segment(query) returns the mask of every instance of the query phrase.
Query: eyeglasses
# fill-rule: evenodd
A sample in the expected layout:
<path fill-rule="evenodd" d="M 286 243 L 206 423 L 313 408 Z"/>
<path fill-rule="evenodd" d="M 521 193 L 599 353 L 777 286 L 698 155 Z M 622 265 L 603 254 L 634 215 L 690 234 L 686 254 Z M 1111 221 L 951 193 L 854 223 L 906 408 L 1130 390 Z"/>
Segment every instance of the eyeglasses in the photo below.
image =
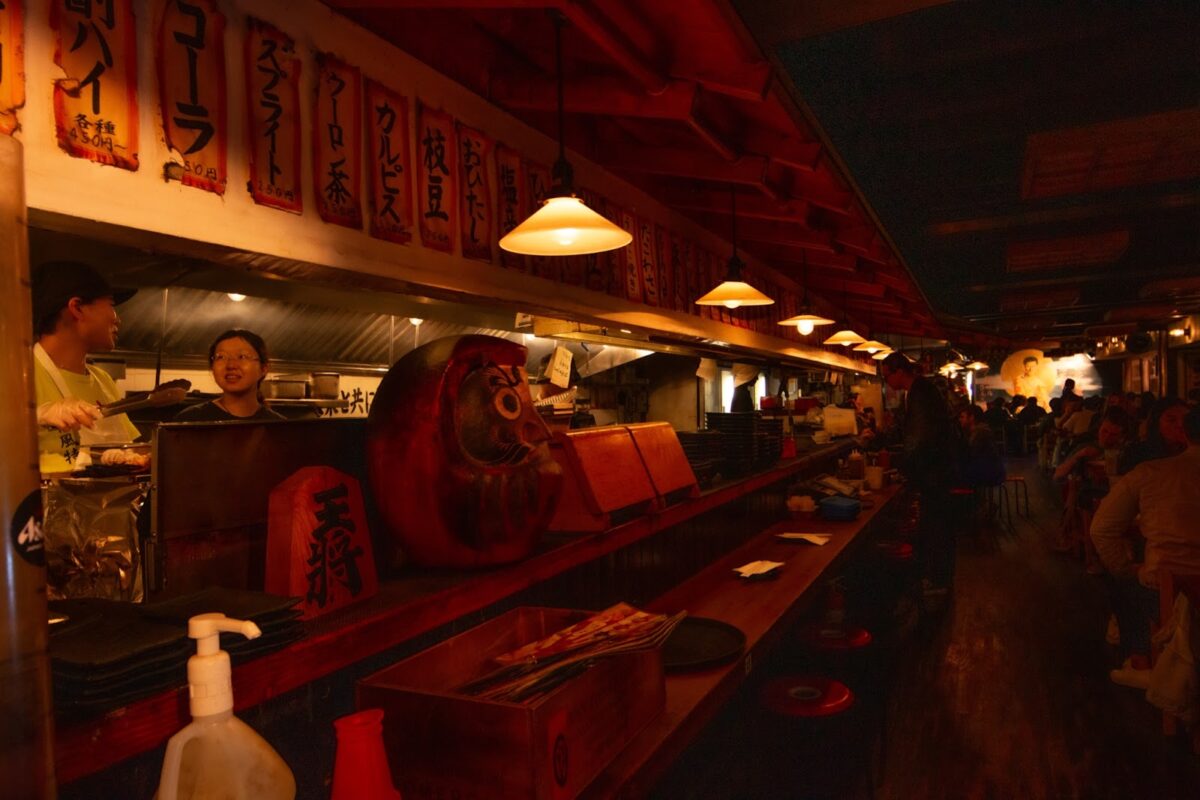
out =
<path fill-rule="evenodd" d="M 211 362 L 215 364 L 230 362 L 235 362 L 240 364 L 248 362 L 257 362 L 261 360 L 257 355 L 243 354 L 230 355 L 218 353 L 211 358 Z"/>

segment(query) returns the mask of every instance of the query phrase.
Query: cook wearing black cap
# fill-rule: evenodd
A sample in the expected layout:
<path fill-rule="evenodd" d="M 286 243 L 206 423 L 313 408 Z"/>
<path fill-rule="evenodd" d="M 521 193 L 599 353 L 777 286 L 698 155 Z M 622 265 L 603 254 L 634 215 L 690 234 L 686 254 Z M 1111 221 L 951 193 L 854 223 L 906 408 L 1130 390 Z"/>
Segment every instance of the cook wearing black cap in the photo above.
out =
<path fill-rule="evenodd" d="M 115 289 L 91 267 L 80 262 L 61 261 L 44 263 L 33 275 L 35 388 L 39 426 L 39 460 L 42 473 L 70 471 L 77 460 L 81 444 L 131 442 L 140 435 L 126 414 L 103 417 L 98 404 L 120 400 L 120 394 L 109 374 L 86 363 L 88 354 L 113 350 L 120 321 L 115 306 L 133 296 L 134 290 Z"/>

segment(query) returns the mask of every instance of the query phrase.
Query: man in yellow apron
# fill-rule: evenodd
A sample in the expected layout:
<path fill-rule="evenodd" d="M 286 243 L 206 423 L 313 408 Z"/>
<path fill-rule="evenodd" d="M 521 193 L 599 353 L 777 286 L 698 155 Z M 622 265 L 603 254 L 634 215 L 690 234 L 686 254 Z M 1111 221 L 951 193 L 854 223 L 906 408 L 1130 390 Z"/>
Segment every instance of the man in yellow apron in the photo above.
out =
<path fill-rule="evenodd" d="M 88 354 L 113 350 L 120 321 L 115 306 L 133 296 L 134 290 L 115 289 L 92 268 L 82 263 L 62 261 L 44 264 L 33 276 L 35 388 L 39 426 L 39 462 L 42 473 L 71 471 L 79 457 L 81 445 L 130 442 L 138 438 L 139 433 L 126 414 L 103 417 L 99 405 L 120 400 L 120 395 L 110 375 L 86 362 Z"/>

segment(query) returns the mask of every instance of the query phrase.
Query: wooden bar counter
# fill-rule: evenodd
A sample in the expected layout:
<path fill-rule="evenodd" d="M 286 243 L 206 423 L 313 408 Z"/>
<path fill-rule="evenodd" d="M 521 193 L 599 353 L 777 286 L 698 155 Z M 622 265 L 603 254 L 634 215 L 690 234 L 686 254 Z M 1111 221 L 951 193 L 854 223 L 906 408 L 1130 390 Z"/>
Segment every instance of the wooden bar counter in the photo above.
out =
<path fill-rule="evenodd" d="M 666 676 L 666 709 L 588 786 L 583 798 L 646 797 L 666 770 L 710 720 L 799 614 L 798 600 L 819 581 L 902 490 L 895 485 L 873 494 L 874 505 L 850 522 L 788 521 L 775 524 L 709 567 L 652 602 L 650 610 L 667 613 L 685 609 L 691 615 L 716 619 L 737 626 L 746 636 L 746 652 L 734 663 L 706 671 Z M 746 582 L 734 575 L 733 568 L 758 559 L 785 562 L 777 579 Z M 827 533 L 833 537 L 823 546 L 779 540 L 775 535 L 782 532 Z"/>
<path fill-rule="evenodd" d="M 293 645 L 234 668 L 233 683 L 238 712 L 252 708 L 501 601 L 579 565 L 585 564 L 759 491 L 806 470 L 813 471 L 848 451 L 854 443 L 847 439 L 812 451 L 745 478 L 724 482 L 695 497 L 599 533 L 572 536 L 550 535 L 536 554 L 517 564 L 480 572 L 411 570 L 381 584 L 378 595 L 365 602 L 310 623 L 306 637 Z M 55 757 L 59 784 L 67 784 L 159 746 L 189 721 L 185 685 L 90 719 L 79 721 L 60 721 L 56 729 Z M 699 615 L 720 616 L 717 611 L 681 596 L 682 606 Z M 752 625 L 730 617 L 754 642 L 763 636 Z M 843 546 L 833 542 L 818 550 L 817 558 L 833 557 Z M 782 554 L 801 555 L 797 547 L 783 546 Z M 669 604 L 676 593 L 672 592 L 661 599 Z M 676 715 L 669 699 L 668 718 Z M 778 617 L 766 610 L 763 619 Z M 694 585 L 690 580 L 679 589 Z"/>

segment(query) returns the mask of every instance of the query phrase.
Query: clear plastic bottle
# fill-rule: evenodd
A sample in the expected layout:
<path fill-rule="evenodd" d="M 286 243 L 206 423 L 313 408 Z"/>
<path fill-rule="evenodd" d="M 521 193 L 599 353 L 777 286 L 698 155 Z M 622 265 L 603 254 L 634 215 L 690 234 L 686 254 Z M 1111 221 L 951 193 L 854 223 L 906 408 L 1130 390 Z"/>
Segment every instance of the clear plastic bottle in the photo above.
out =
<path fill-rule="evenodd" d="M 168 740 L 156 800 L 294 800 L 296 789 L 294 777 L 286 763 L 258 733 L 232 714 L 233 704 L 230 661 L 227 653 L 219 648 L 219 632 L 238 632 L 252 639 L 262 634 L 255 623 L 227 618 L 222 614 L 202 614 L 189 619 L 188 636 L 197 640 L 197 654 L 188 660 L 188 677 L 192 722 Z"/>

